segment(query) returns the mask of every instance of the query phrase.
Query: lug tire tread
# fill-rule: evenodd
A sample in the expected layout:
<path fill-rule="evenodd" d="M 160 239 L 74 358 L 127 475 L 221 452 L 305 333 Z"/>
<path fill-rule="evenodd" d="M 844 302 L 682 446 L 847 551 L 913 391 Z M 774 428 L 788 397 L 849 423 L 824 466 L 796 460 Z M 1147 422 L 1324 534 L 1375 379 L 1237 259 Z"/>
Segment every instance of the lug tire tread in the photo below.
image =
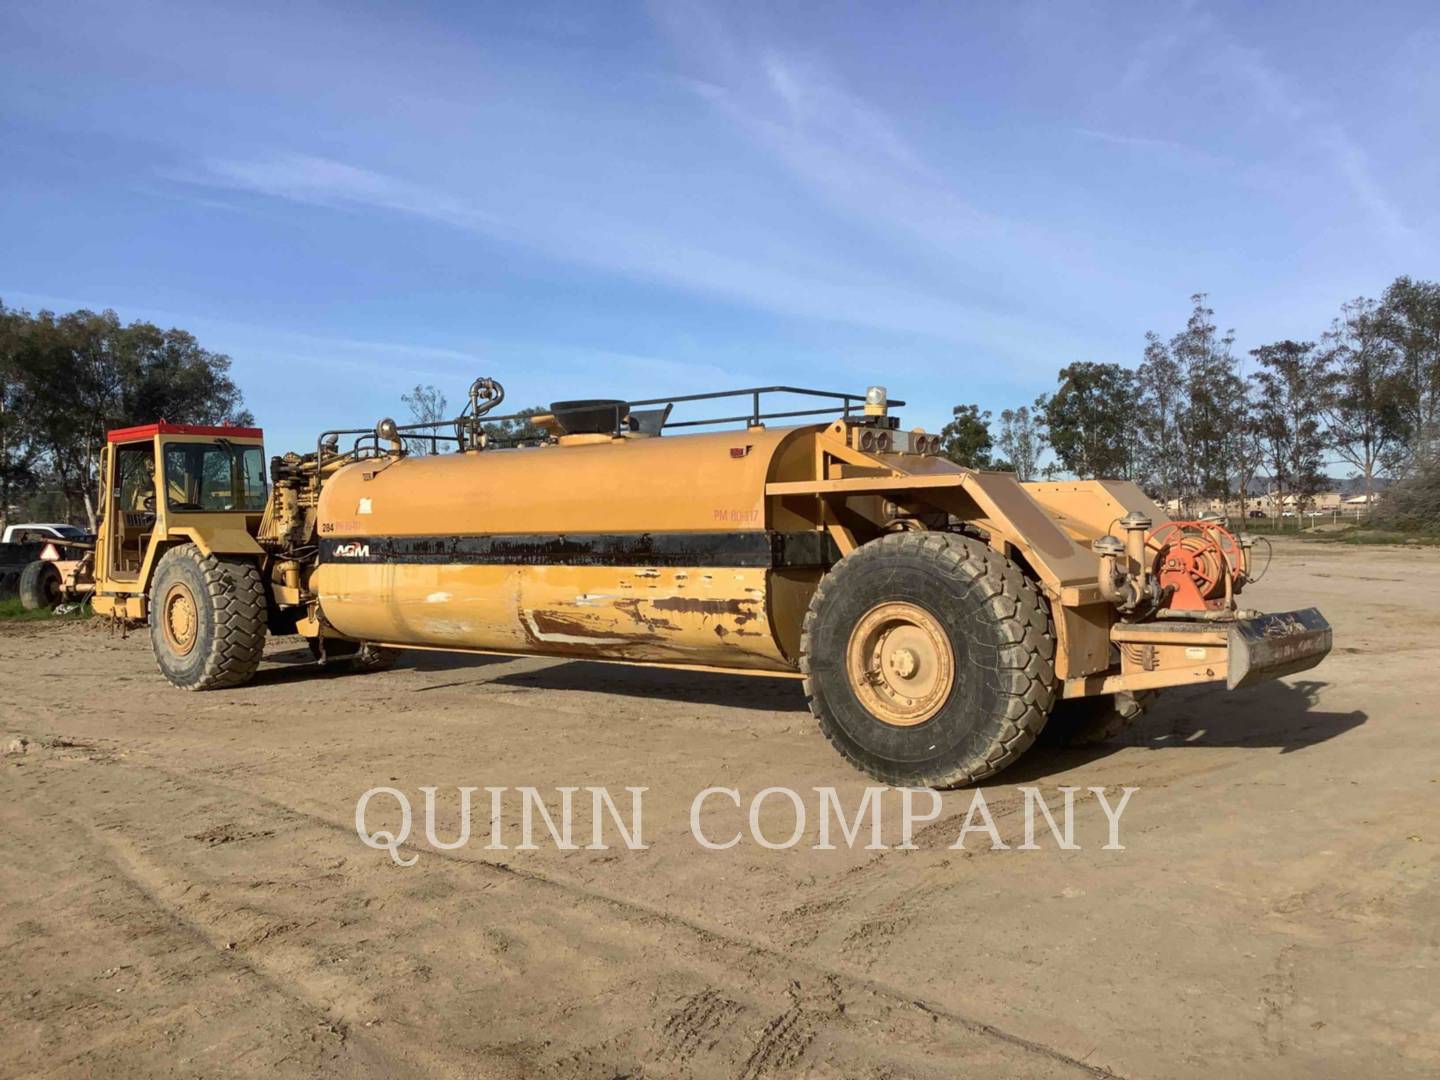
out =
<path fill-rule="evenodd" d="M 36 560 L 26 564 L 19 576 L 17 590 L 22 606 L 25 610 L 38 610 L 53 607 L 63 600 L 63 581 L 58 570 L 48 561 Z M 55 590 L 53 598 L 48 594 L 47 579 L 53 579 L 55 583 Z"/>
<path fill-rule="evenodd" d="M 1057 696 L 1057 682 L 1054 671 L 1055 637 L 1050 608 L 1042 594 L 1015 563 L 977 539 L 949 532 L 905 532 L 888 535 L 858 548 L 839 561 L 820 581 L 803 620 L 799 663 L 810 708 L 825 735 L 838 752 L 856 768 L 889 783 L 949 788 L 972 784 L 996 774 L 1021 756 L 1034 742 L 1045 725 Z M 882 770 L 855 757 L 818 704 L 811 676 L 811 645 L 818 613 L 830 593 L 841 586 L 858 565 L 903 553 L 917 555 L 938 565 L 948 576 L 976 581 L 986 596 L 978 608 L 1007 643 L 1002 649 L 1003 714 L 985 753 L 959 767 L 918 778 Z"/>
<path fill-rule="evenodd" d="M 153 581 L 159 584 L 167 567 L 183 560 L 192 563 L 199 575 L 214 610 L 213 640 L 202 667 L 194 675 L 178 680 L 162 666 L 161 670 L 173 684 L 183 689 L 197 691 L 230 688 L 249 682 L 258 668 L 266 639 L 267 619 L 264 586 L 257 566 L 250 560 L 205 556 L 195 544 L 184 544 L 166 551 L 157 565 Z M 164 647 L 163 634 L 158 625 L 157 590 L 152 588 L 150 631 L 157 658 Z"/>

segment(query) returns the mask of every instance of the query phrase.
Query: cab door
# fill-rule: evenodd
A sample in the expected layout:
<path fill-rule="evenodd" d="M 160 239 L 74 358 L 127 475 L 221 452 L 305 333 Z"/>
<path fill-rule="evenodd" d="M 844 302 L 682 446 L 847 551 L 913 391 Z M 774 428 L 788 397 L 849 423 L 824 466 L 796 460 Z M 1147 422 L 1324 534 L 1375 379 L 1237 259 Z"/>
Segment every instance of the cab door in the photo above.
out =
<path fill-rule="evenodd" d="M 102 531 L 107 534 L 97 546 L 97 577 L 121 582 L 138 580 L 155 529 L 157 518 L 155 440 L 151 439 L 109 444 L 105 472 L 104 511 L 106 526 Z"/>

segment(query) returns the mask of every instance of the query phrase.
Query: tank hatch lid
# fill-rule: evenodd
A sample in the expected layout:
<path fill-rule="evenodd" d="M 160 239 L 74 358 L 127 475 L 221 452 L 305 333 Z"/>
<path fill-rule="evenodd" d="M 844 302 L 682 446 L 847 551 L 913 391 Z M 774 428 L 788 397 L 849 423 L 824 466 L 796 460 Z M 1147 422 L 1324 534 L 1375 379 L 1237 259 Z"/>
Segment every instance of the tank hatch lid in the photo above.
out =
<path fill-rule="evenodd" d="M 617 399 L 581 399 L 555 402 L 550 407 L 551 414 L 563 434 L 598 434 L 614 432 L 619 429 L 628 413 L 628 402 Z"/>

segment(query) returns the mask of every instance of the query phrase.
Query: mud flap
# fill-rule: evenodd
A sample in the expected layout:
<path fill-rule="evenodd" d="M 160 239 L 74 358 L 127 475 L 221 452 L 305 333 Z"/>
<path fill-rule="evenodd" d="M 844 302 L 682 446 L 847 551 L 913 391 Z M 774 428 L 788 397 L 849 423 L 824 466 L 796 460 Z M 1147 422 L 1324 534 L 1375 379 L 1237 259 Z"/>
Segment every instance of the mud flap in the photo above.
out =
<path fill-rule="evenodd" d="M 1332 649 L 1332 628 L 1317 608 L 1309 608 L 1296 611 L 1267 614 L 1235 622 L 1228 630 L 1228 688 L 1233 690 L 1309 669 L 1320 663 Z"/>

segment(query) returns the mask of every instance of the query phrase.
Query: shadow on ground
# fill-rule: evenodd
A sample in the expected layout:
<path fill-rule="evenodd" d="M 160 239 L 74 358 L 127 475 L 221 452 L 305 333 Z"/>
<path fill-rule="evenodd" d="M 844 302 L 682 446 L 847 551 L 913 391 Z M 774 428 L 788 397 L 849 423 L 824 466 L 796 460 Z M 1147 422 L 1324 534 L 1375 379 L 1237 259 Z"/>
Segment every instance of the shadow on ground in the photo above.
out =
<path fill-rule="evenodd" d="M 276 685 L 307 680 L 371 676 L 371 672 L 357 671 L 342 658 L 323 665 L 318 664 L 307 645 L 296 648 L 267 654 L 261 667 L 252 680 L 252 685 Z M 515 657 L 476 654 L 428 652 L 416 650 L 402 650 L 395 666 L 424 672 L 437 671 L 460 671 L 512 662 Z M 439 689 L 441 686 L 427 686 L 419 689 Z"/>
<path fill-rule="evenodd" d="M 1334 712 L 1317 708 L 1325 682 L 1314 680 L 1275 681 L 1231 694 L 1217 685 L 1182 688 L 1161 693 L 1155 704 L 1138 722 L 1107 741 L 1080 748 L 1039 744 L 1003 775 L 1009 780 L 1041 777 L 1100 759 L 1128 746 L 1159 750 L 1189 747 L 1236 747 L 1275 748 L 1286 754 L 1339 736 L 1368 721 L 1364 711 Z M 415 689 L 420 692 L 479 682 L 533 689 L 585 692 L 782 713 L 808 712 L 800 680 L 581 661 L 542 661 L 543 666 L 507 671 L 478 679 L 436 683 Z M 343 677 L 353 674 L 346 663 L 317 666 L 307 647 L 270 654 L 255 683 L 275 684 L 306 679 Z M 405 650 L 396 666 L 422 672 L 457 672 L 508 665 L 518 658 L 507 656 Z"/>
<path fill-rule="evenodd" d="M 1322 690 L 1330 684 L 1313 679 L 1287 682 L 1275 681 L 1233 693 L 1216 686 L 1188 687 L 1161 693 L 1154 706 L 1137 723 L 1105 742 L 1083 747 L 1036 746 L 1014 767 L 1003 774 L 1007 781 L 1037 778 L 1092 762 L 1130 746 L 1163 751 L 1191 747 L 1241 747 L 1278 749 L 1282 755 L 1336 738 L 1365 723 L 1369 715 L 1362 711 L 1335 712 L 1317 708 Z"/>
<path fill-rule="evenodd" d="M 480 683 L 547 690 L 576 691 L 774 712 L 809 712 L 799 679 L 614 664 L 535 657 L 403 650 L 395 666 L 426 673 L 464 673 L 471 670 L 520 663 L 545 665 L 481 678 L 438 682 L 415 688 L 418 693 Z M 306 646 L 269 654 L 253 681 L 254 685 L 273 685 L 308 679 L 345 677 L 354 673 L 344 661 L 320 667 Z"/>
<path fill-rule="evenodd" d="M 615 665 L 581 661 L 576 661 L 528 671 L 507 673 L 494 678 L 494 683 L 550 690 L 579 690 L 660 700 L 777 712 L 809 712 L 799 679 Z"/>

